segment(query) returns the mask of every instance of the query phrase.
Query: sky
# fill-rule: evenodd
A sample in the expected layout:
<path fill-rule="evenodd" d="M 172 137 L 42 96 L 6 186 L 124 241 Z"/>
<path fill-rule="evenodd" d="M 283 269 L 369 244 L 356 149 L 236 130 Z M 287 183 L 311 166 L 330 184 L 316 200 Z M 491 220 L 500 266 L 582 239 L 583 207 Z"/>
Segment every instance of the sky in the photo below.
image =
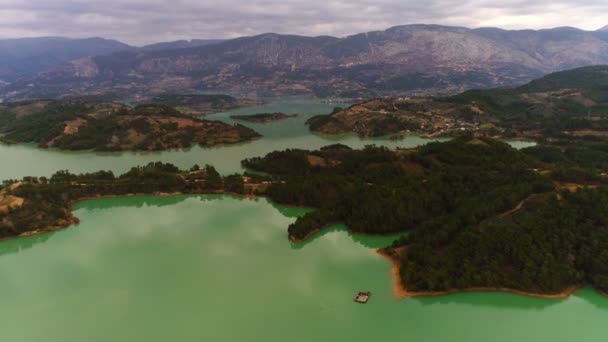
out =
<path fill-rule="evenodd" d="M 315 36 L 320 35 L 345 36 L 357 33 L 385 29 L 393 26 L 418 23 L 463 26 L 472 28 L 489 26 L 510 29 L 534 29 L 570 26 L 588 30 L 595 30 L 608 24 L 608 0 L 351 0 L 347 1 L 321 0 L 0 0 L 0 38 L 12 38 L 46 36 L 87 37 L 97 36 L 117 39 L 133 45 L 141 45 L 155 42 L 197 38 L 218 39 L 232 38 L 270 32 Z"/>

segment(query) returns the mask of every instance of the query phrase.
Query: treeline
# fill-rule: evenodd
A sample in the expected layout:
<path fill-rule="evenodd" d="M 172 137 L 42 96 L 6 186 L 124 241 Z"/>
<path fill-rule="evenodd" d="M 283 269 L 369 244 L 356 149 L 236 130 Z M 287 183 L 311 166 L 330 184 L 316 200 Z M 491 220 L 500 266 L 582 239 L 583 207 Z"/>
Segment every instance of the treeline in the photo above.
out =
<path fill-rule="evenodd" d="M 234 193 L 244 193 L 244 184 L 241 175 L 233 175 L 222 177 L 212 166 L 207 165 L 203 168 L 196 166 L 187 171 L 181 170 L 171 164 L 156 162 L 143 166 L 135 167 L 122 175 L 116 176 L 110 171 L 101 171 L 93 173 L 73 174 L 67 171 L 60 171 L 54 174 L 50 178 L 42 177 L 27 177 L 22 180 L 22 184 L 8 193 L 26 200 L 22 206 L 0 214 L 0 238 L 16 236 L 25 232 L 51 227 L 66 226 L 71 222 L 71 204 L 76 200 L 101 196 L 134 194 L 171 193 L 203 193 L 219 191 L 224 191 Z"/>

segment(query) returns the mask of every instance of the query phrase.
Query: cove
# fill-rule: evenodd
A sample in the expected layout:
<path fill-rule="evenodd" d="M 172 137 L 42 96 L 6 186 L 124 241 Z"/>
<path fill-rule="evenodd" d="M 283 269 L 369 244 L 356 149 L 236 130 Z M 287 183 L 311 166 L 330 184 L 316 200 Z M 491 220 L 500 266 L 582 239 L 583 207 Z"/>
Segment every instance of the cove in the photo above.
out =
<path fill-rule="evenodd" d="M 389 263 L 375 253 L 375 249 L 390 244 L 395 237 L 350 236 L 340 225 L 334 227 L 303 244 L 291 244 L 287 238 L 286 227 L 306 209 L 278 206 L 265 199 L 248 199 L 217 195 L 189 196 L 108 198 L 77 203 L 74 214 L 81 219 L 81 224 L 58 232 L 6 241 L 0 244 L 0 291 L 3 295 L 0 323 L 3 341 L 105 341 L 451 341 L 475 342 L 488 341 L 605 341 L 608 300 L 590 289 L 583 289 L 566 300 L 548 300 L 501 293 L 467 293 L 441 297 L 398 300 L 393 295 Z M 353 303 L 353 295 L 360 290 L 372 291 L 371 301 L 364 305 Z"/>
<path fill-rule="evenodd" d="M 383 145 L 389 147 L 414 147 L 433 141 L 415 136 L 409 136 L 399 141 L 391 141 L 386 138 L 362 139 L 352 134 L 333 136 L 323 136 L 312 134 L 304 122 L 313 115 L 330 113 L 334 105 L 311 100 L 277 100 L 260 107 L 245 108 L 229 112 L 212 115 L 206 118 L 235 123 L 229 116 L 269 112 L 300 113 L 299 117 L 265 124 L 241 123 L 256 130 L 265 137 L 245 144 L 204 148 L 198 146 L 185 150 L 175 150 L 159 152 L 136 153 L 130 152 L 96 153 L 92 152 L 68 152 L 51 149 L 45 150 L 36 148 L 33 144 L 27 145 L 0 145 L 0 159 L 2 163 L 0 170 L 0 180 L 11 179 L 20 179 L 24 176 L 49 176 L 59 170 L 68 170 L 74 173 L 91 172 L 102 170 L 110 170 L 117 174 L 122 174 L 134 166 L 156 161 L 171 163 L 181 168 L 189 168 L 195 164 L 211 164 L 223 174 L 242 172 L 240 161 L 247 158 L 265 155 L 270 152 L 290 148 L 296 148 L 313 150 L 330 144 L 341 143 L 357 149 L 370 144 Z M 517 148 L 531 145 L 524 142 L 511 142 Z"/>

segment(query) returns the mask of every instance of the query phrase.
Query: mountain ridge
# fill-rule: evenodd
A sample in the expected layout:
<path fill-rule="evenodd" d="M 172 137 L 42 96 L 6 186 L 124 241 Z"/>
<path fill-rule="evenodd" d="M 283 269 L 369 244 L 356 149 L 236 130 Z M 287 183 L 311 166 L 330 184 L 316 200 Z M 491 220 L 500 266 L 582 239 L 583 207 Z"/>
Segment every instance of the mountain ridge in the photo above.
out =
<path fill-rule="evenodd" d="M 341 96 L 350 97 L 417 93 L 430 94 L 452 94 L 468 89 L 521 84 L 548 73 L 583 66 L 608 63 L 608 36 L 601 32 L 565 27 L 541 30 L 506 30 L 495 28 L 470 28 L 435 25 L 416 24 L 396 26 L 383 31 L 374 31 L 356 34 L 342 38 L 323 36 L 314 37 L 269 33 L 199 46 L 149 51 L 131 50 L 69 62 L 26 82 L 18 82 L 5 87 L 4 97 L 17 99 L 41 97 L 75 96 L 87 94 L 111 94 L 120 91 L 127 97 L 134 97 L 166 93 L 190 93 L 204 91 L 216 91 L 242 96 Z"/>
<path fill-rule="evenodd" d="M 80 39 L 48 36 L 50 37 L 0 39 L 0 79 L 10 82 L 25 77 L 31 77 L 40 72 L 47 71 L 71 60 L 116 52 L 123 50 L 133 49 L 133 47 L 116 40 L 97 37 L 84 38 Z"/>

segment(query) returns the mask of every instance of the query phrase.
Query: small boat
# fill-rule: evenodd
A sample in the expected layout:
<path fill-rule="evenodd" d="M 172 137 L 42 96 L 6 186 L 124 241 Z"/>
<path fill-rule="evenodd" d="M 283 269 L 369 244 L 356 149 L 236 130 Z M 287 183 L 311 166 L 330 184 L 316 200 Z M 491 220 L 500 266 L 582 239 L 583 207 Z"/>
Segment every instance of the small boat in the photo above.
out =
<path fill-rule="evenodd" d="M 371 293 L 372 292 L 366 291 L 368 292 L 358 292 L 354 299 L 355 302 L 363 304 L 367 303 L 370 297 Z"/>

